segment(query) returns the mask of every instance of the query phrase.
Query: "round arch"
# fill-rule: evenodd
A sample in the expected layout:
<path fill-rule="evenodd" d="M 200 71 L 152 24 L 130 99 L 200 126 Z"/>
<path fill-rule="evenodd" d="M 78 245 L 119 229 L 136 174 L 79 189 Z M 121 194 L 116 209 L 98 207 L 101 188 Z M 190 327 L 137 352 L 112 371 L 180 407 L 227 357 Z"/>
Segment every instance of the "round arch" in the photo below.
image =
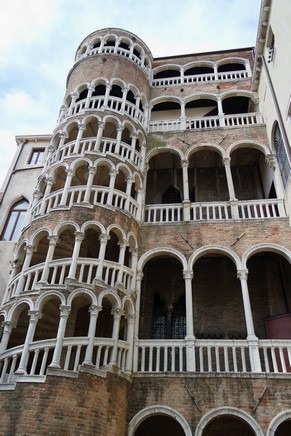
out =
<path fill-rule="evenodd" d="M 255 141 L 236 141 L 227 148 L 226 153 L 226 157 L 231 157 L 231 154 L 236 150 L 240 148 L 250 148 L 248 147 L 254 148 L 260 151 L 266 156 L 270 154 L 271 152 L 270 148 L 266 145 Z"/>
<path fill-rule="evenodd" d="M 239 257 L 236 253 L 229 249 L 225 247 L 217 245 L 209 245 L 200 248 L 192 253 L 192 254 L 189 259 L 188 264 L 188 268 L 191 270 L 198 259 L 203 256 L 210 253 L 215 253 L 223 255 L 229 258 L 233 261 L 237 269 L 237 270 L 241 269 L 241 261 Z"/>
<path fill-rule="evenodd" d="M 249 425 L 256 435 L 260 436 L 264 436 L 262 431 L 260 427 L 253 417 L 244 411 L 237 408 L 231 407 L 222 407 L 215 409 L 211 410 L 204 415 L 200 420 L 196 428 L 195 434 L 194 436 L 203 436 L 203 431 L 209 422 L 218 417 L 221 417 L 225 415 L 232 416 L 240 419 Z"/>
<path fill-rule="evenodd" d="M 288 262 L 291 263 L 291 255 L 290 251 L 286 248 L 276 244 L 268 243 L 270 244 L 258 244 L 252 247 L 243 254 L 242 259 L 242 268 L 245 269 L 247 268 L 247 262 L 250 257 L 257 253 L 269 251 L 267 252 L 273 252 L 278 254 L 282 256 L 287 259 Z"/>
<path fill-rule="evenodd" d="M 49 300 L 55 297 L 60 299 L 60 305 L 65 305 L 66 303 L 65 296 L 60 292 L 56 290 L 50 290 L 50 291 L 43 294 L 36 300 L 35 305 L 35 310 L 42 310 L 45 303 Z"/>
<path fill-rule="evenodd" d="M 187 160 L 195 153 L 200 151 L 209 150 L 218 153 L 221 157 L 222 159 L 227 156 L 226 155 L 225 150 L 220 146 L 216 144 L 212 143 L 205 143 L 201 144 L 196 144 L 192 146 L 186 151 L 185 156 Z"/>
<path fill-rule="evenodd" d="M 129 423 L 129 427 L 128 436 L 133 436 L 138 427 L 143 421 L 152 416 L 161 415 L 167 416 L 177 421 L 181 426 L 184 431 L 185 436 L 193 436 L 189 425 L 183 416 L 173 408 L 167 406 L 157 405 L 153 405 L 155 406 L 150 406 L 142 410 L 135 415 Z"/>
<path fill-rule="evenodd" d="M 91 291 L 85 288 L 76 288 L 69 296 L 67 302 L 68 306 L 71 306 L 74 299 L 79 296 L 81 295 L 85 295 L 89 297 L 91 300 L 91 304 L 97 305 L 97 299 L 95 294 Z"/>
<path fill-rule="evenodd" d="M 146 161 L 147 165 L 149 162 L 153 157 L 163 153 L 171 153 L 177 155 L 181 160 L 182 161 L 184 157 L 182 151 L 175 147 L 171 147 L 167 146 L 165 147 L 157 147 L 149 152 L 147 155 Z"/>
<path fill-rule="evenodd" d="M 187 261 L 184 255 L 183 255 L 177 250 L 172 248 L 166 247 L 158 247 L 160 248 L 155 248 L 143 254 L 139 260 L 138 265 L 138 270 L 142 270 L 145 265 L 148 261 L 154 257 L 156 257 L 162 255 L 166 255 L 171 256 L 175 258 L 179 261 L 180 261 L 183 267 L 183 271 L 187 269 Z"/>
<path fill-rule="evenodd" d="M 281 424 L 287 420 L 291 420 L 291 410 L 285 410 L 273 418 L 267 430 L 266 435 L 267 436 L 274 436 L 276 431 Z"/>

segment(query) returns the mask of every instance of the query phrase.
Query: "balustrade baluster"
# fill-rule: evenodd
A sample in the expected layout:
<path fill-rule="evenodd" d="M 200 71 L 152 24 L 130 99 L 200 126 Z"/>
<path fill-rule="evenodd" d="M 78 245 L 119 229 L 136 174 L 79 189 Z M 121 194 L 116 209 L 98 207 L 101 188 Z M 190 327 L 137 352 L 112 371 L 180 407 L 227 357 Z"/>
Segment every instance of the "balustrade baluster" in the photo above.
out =
<path fill-rule="evenodd" d="M 101 345 L 99 345 L 97 349 L 96 359 L 95 364 L 95 368 L 98 369 L 99 369 L 100 365 L 101 354 L 103 346 Z"/>
<path fill-rule="evenodd" d="M 151 345 L 149 348 L 149 367 L 148 369 L 151 373 L 152 371 L 153 355 L 153 348 Z"/>
<path fill-rule="evenodd" d="M 282 345 L 281 347 L 280 345 L 279 349 L 280 361 L 282 369 L 282 372 L 285 373 L 287 372 L 285 361 L 284 352 Z"/>
<path fill-rule="evenodd" d="M 167 371 L 168 367 L 168 347 L 166 346 L 164 346 L 164 358 L 163 367 L 163 371 Z"/>
<path fill-rule="evenodd" d="M 49 349 L 47 346 L 44 350 L 43 359 L 42 358 L 42 363 L 40 371 L 40 375 L 44 375 L 46 367 L 47 361 L 49 350 Z"/>
<path fill-rule="evenodd" d="M 238 372 L 237 359 L 236 351 L 236 347 L 234 346 L 233 345 L 232 350 L 233 364 L 233 368 L 234 372 Z"/>
<path fill-rule="evenodd" d="M 59 284 L 64 284 L 65 270 L 66 272 L 66 265 L 63 265 L 62 264 L 60 277 Z"/>
<path fill-rule="evenodd" d="M 199 348 L 199 354 L 200 368 L 200 372 L 204 372 L 204 365 L 203 350 L 203 346 L 202 346 L 200 347 Z"/>
<path fill-rule="evenodd" d="M 160 347 L 159 345 L 156 349 L 156 371 L 159 372 L 160 370 Z"/>
<path fill-rule="evenodd" d="M 35 375 L 35 372 L 37 363 L 40 350 L 39 349 L 35 349 L 37 350 L 34 350 L 34 355 L 32 365 L 30 372 L 30 375 Z"/>
<path fill-rule="evenodd" d="M 171 371 L 174 372 L 175 370 L 175 346 L 172 346 L 171 349 Z"/>
<path fill-rule="evenodd" d="M 208 368 L 208 372 L 212 372 L 212 361 L 211 350 L 211 346 L 207 346 L 207 358 Z"/>
<path fill-rule="evenodd" d="M 215 354 L 216 370 L 218 372 L 220 372 L 220 365 L 219 352 L 219 348 L 217 345 L 215 348 Z"/>
<path fill-rule="evenodd" d="M 224 351 L 224 368 L 225 372 L 229 373 L 229 365 L 228 350 L 227 346 L 225 346 L 223 347 Z"/>
<path fill-rule="evenodd" d="M 245 349 L 242 345 L 241 350 L 241 354 L 242 368 L 243 372 L 247 372 L 246 362 Z"/>

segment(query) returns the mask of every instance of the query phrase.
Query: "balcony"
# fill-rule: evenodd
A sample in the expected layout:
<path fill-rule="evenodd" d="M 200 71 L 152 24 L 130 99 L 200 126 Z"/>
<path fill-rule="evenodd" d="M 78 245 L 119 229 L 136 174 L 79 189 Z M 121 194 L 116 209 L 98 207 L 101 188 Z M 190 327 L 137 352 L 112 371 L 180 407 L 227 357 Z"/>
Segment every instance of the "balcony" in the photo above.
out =
<path fill-rule="evenodd" d="M 279 218 L 285 218 L 286 214 L 283 201 L 282 199 L 264 199 L 261 200 L 238 201 L 236 206 L 229 202 L 209 202 L 191 203 L 189 208 L 181 203 L 179 204 L 161 204 L 147 205 L 145 208 L 145 217 L 144 222 L 153 224 L 190 221 L 225 221 L 237 219 L 247 220 Z"/>
<path fill-rule="evenodd" d="M 213 73 L 209 73 L 190 75 L 186 75 L 182 78 L 181 76 L 177 76 L 162 78 L 154 78 L 151 85 L 154 87 L 159 87 L 172 86 L 184 84 L 200 83 L 204 83 L 216 81 L 224 81 L 241 80 L 246 79 L 250 76 L 246 70 L 239 70 L 235 71 L 221 72 L 216 73 L 212 72 Z"/>
<path fill-rule="evenodd" d="M 232 128 L 246 126 L 263 125 L 263 119 L 261 113 L 254 112 L 252 113 L 245 113 L 229 115 L 211 116 L 192 118 L 187 118 L 184 120 L 180 119 L 158 120 L 149 122 L 149 133 L 160 132 L 166 132 L 184 130 L 199 130 L 203 129 Z"/>

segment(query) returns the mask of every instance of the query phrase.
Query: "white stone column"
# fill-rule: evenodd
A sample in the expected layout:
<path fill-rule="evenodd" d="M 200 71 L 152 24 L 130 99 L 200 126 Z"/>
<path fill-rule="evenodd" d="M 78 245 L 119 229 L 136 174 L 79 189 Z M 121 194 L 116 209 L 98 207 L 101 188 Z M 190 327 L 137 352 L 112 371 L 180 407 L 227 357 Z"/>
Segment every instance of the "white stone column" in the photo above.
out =
<path fill-rule="evenodd" d="M 247 73 L 247 77 L 252 77 L 252 73 L 249 61 L 247 61 L 249 60 L 245 61 L 245 68 Z"/>
<path fill-rule="evenodd" d="M 94 166 L 90 166 L 89 169 L 87 183 L 86 190 L 83 202 L 89 204 L 90 202 L 90 197 L 93 180 L 96 173 L 96 169 Z"/>
<path fill-rule="evenodd" d="M 83 133 L 85 129 L 85 125 L 81 124 L 78 127 L 78 131 L 77 138 L 76 138 L 74 147 L 73 154 L 80 154 L 80 150 L 79 149 L 80 143 Z"/>
<path fill-rule="evenodd" d="M 136 248 L 131 248 L 130 250 L 131 258 L 130 265 L 130 269 L 133 271 L 133 275 L 131 283 L 131 290 L 134 291 L 136 286 L 136 272 L 138 256 L 138 251 Z"/>
<path fill-rule="evenodd" d="M 187 371 L 195 372 L 195 344 L 194 329 L 193 308 L 192 289 L 192 285 L 193 271 L 184 270 L 183 275 L 185 283 L 185 289 L 186 311 L 186 335 L 185 339 L 186 343 L 186 363 Z"/>
<path fill-rule="evenodd" d="M 5 321 L 2 323 L 4 330 L 3 328 L 2 340 L 1 338 L 0 349 L 0 355 L 7 350 L 7 345 L 8 345 L 12 330 L 15 326 L 15 323 L 12 321 Z"/>
<path fill-rule="evenodd" d="M 142 96 L 138 95 L 135 98 L 135 104 L 136 108 L 134 112 L 134 118 L 137 119 L 139 118 L 139 113 L 140 109 L 139 108 L 141 97 Z"/>
<path fill-rule="evenodd" d="M 218 114 L 219 120 L 219 126 L 221 127 L 225 127 L 225 121 L 224 114 L 223 110 L 222 101 L 220 97 L 217 97 Z"/>
<path fill-rule="evenodd" d="M 137 135 L 134 131 L 131 135 L 131 151 L 129 159 L 132 161 L 134 161 L 135 152 L 137 137 Z"/>
<path fill-rule="evenodd" d="M 181 100 L 181 111 L 180 120 L 181 126 L 181 130 L 185 130 L 186 128 L 186 118 L 185 105 L 185 101 L 183 100 Z"/>
<path fill-rule="evenodd" d="M 99 261 L 96 273 L 96 280 L 102 280 L 103 272 L 103 270 L 105 255 L 106 250 L 107 242 L 110 238 L 107 234 L 101 234 L 99 238 L 100 242 L 99 256 L 98 257 Z"/>
<path fill-rule="evenodd" d="M 111 89 L 111 85 L 109 84 L 106 85 L 106 90 L 104 98 L 103 108 L 106 108 L 108 105 L 109 98 Z"/>
<path fill-rule="evenodd" d="M 88 336 L 89 340 L 88 343 L 86 350 L 85 357 L 83 363 L 83 365 L 88 365 L 93 366 L 92 358 L 94 345 L 95 334 L 97 321 L 99 313 L 102 309 L 102 306 L 91 305 L 89 309 L 90 315 L 90 321 L 88 331 Z"/>
<path fill-rule="evenodd" d="M 67 278 L 70 279 L 75 279 L 76 270 L 77 266 L 78 256 L 79 258 L 80 247 L 84 237 L 84 233 L 82 232 L 75 232 L 75 241 L 70 268 L 69 273 Z"/>
<path fill-rule="evenodd" d="M 128 90 L 128 88 L 124 87 L 122 90 L 122 101 L 120 110 L 123 111 L 125 110 L 126 99 Z"/>
<path fill-rule="evenodd" d="M 252 372 L 261 372 L 261 366 L 258 345 L 258 339 L 255 334 L 252 314 L 247 281 L 248 270 L 237 270 L 237 277 L 240 279 L 242 294 L 244 313 L 246 323 L 247 335 L 247 339 L 249 344 L 249 348 Z"/>
<path fill-rule="evenodd" d="M 73 92 L 70 96 L 71 96 L 71 101 L 70 106 L 68 112 L 68 116 L 71 116 L 73 112 L 73 107 L 75 104 L 78 97 L 77 93 Z"/>
<path fill-rule="evenodd" d="M 94 89 L 95 88 L 91 85 L 88 85 L 87 87 L 88 91 L 85 104 L 85 109 L 88 109 L 89 107 L 92 96 Z"/>
<path fill-rule="evenodd" d="M 32 256 L 35 249 L 35 247 L 31 245 L 29 245 L 25 247 L 26 253 L 25 259 L 24 261 L 18 282 L 16 291 L 16 295 L 19 295 L 24 289 L 23 290 L 24 284 L 24 279 L 25 279 L 24 275 L 27 269 L 29 268 Z"/>
<path fill-rule="evenodd" d="M 33 198 L 32 203 L 30 207 L 28 212 L 27 213 L 27 224 L 28 226 L 29 222 L 30 224 L 33 217 L 33 211 L 36 205 L 40 199 L 41 197 L 41 192 L 39 190 L 35 190 L 33 193 Z"/>
<path fill-rule="evenodd" d="M 14 373 L 19 374 L 26 374 L 27 369 L 27 365 L 29 357 L 29 348 L 30 344 L 33 340 L 34 335 L 39 316 L 39 311 L 32 310 L 27 312 L 30 317 L 29 324 L 23 348 L 19 365 L 17 371 Z"/>
<path fill-rule="evenodd" d="M 141 221 L 142 212 L 142 208 L 143 204 L 142 203 L 143 195 L 143 191 L 141 188 L 137 190 L 137 200 L 138 208 L 136 216 L 136 219 L 139 221 Z"/>
<path fill-rule="evenodd" d="M 117 154 L 119 154 L 120 150 L 120 146 L 122 137 L 123 127 L 119 127 L 115 130 L 117 130 L 116 145 L 114 153 Z"/>
<path fill-rule="evenodd" d="M 58 239 L 58 237 L 56 236 L 48 236 L 49 243 L 49 247 L 47 253 L 45 262 L 41 278 L 39 283 L 46 283 L 48 278 L 50 262 L 51 262 L 53 258 L 54 252 Z"/>
<path fill-rule="evenodd" d="M 231 209 L 231 214 L 233 219 L 238 219 L 239 217 L 238 205 L 238 201 L 235 196 L 235 192 L 234 188 L 232 175 L 231 171 L 231 167 L 230 162 L 231 164 L 231 158 L 229 157 L 224 157 L 223 159 L 223 163 L 225 170 L 228 189 L 229 194 L 229 198 Z"/>
<path fill-rule="evenodd" d="M 60 368 L 60 362 L 62 351 L 63 341 L 65 333 L 68 317 L 71 309 L 70 306 L 62 306 L 64 305 L 60 306 L 60 318 L 57 335 L 55 348 L 54 351 L 52 361 L 49 366 L 49 367 L 56 368 Z"/>
<path fill-rule="evenodd" d="M 133 359 L 134 339 L 134 325 L 135 319 L 134 315 L 130 314 L 129 313 L 126 317 L 127 321 L 127 335 L 126 340 L 129 344 L 129 348 L 127 353 L 125 369 L 126 371 L 131 372 L 132 370 Z"/>
<path fill-rule="evenodd" d="M 188 170 L 188 164 L 189 166 L 188 160 L 182 160 L 182 164 L 183 184 L 183 220 L 185 221 L 189 221 L 190 219 L 190 209 L 191 205 L 189 195 L 189 191 Z"/>
<path fill-rule="evenodd" d="M 115 170 L 111 170 L 110 173 L 109 194 L 108 192 L 107 204 L 109 205 L 112 205 L 113 195 L 114 191 L 115 181 L 117 175 L 117 171 Z"/>
<path fill-rule="evenodd" d="M 122 283 L 123 274 L 124 266 L 124 262 L 126 249 L 127 243 L 125 239 L 120 242 L 119 243 L 119 257 L 118 262 L 119 266 L 119 270 L 117 278 L 117 282 L 115 285 L 117 286 Z"/>
<path fill-rule="evenodd" d="M 53 177 L 48 177 L 46 181 L 46 186 L 44 194 L 42 199 L 42 203 L 40 209 L 40 215 L 42 215 L 45 213 L 46 209 L 47 201 L 48 201 L 47 199 L 51 192 L 51 191 L 54 181 Z"/>
<path fill-rule="evenodd" d="M 65 141 L 68 137 L 68 135 L 64 132 L 63 132 L 58 136 L 60 136 L 60 140 L 57 148 L 58 150 L 62 148 L 64 146 L 65 142 Z"/>
<path fill-rule="evenodd" d="M 113 365 L 117 365 L 118 349 L 119 334 L 120 320 L 122 315 L 124 314 L 122 310 L 118 308 L 111 310 L 111 314 L 112 314 L 114 318 L 113 325 L 112 337 L 114 340 L 114 344 L 111 355 L 110 360 L 110 364 Z"/>
<path fill-rule="evenodd" d="M 182 66 L 180 69 L 180 76 L 181 84 L 184 84 L 184 69 Z"/>
<path fill-rule="evenodd" d="M 67 169 L 66 172 L 67 174 L 65 184 L 64 186 L 62 195 L 61 200 L 59 205 L 61 206 L 65 206 L 67 201 L 68 191 L 70 187 L 72 178 L 73 176 L 73 170 L 71 169 Z"/>
<path fill-rule="evenodd" d="M 97 136 L 94 148 L 94 151 L 98 151 L 100 150 L 101 138 L 102 138 L 105 125 L 105 123 L 104 122 L 100 122 L 98 128 Z M 103 152 L 102 149 L 101 152 Z"/>
<path fill-rule="evenodd" d="M 124 207 L 125 211 L 129 211 L 130 206 L 131 194 L 131 190 L 133 182 L 133 180 L 131 176 L 129 176 L 127 177 L 126 192 L 126 198 L 125 205 Z"/>
<path fill-rule="evenodd" d="M 218 81 L 218 68 L 217 64 L 215 64 L 213 65 L 214 69 L 214 73 L 215 81 Z"/>

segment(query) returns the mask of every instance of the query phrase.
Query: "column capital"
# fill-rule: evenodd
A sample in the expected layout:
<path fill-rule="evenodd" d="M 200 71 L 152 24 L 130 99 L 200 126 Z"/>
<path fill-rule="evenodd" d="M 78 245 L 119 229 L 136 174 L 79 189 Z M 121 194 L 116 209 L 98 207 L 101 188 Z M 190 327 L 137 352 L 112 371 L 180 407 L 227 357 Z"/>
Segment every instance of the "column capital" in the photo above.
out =
<path fill-rule="evenodd" d="M 83 125 L 82 123 L 78 125 L 78 130 L 80 131 L 84 131 L 86 127 L 84 123 Z"/>
<path fill-rule="evenodd" d="M 52 176 L 48 176 L 46 179 L 46 184 L 52 186 L 54 182 L 54 178 Z"/>
<path fill-rule="evenodd" d="M 248 276 L 248 269 L 240 269 L 242 270 L 237 270 L 237 278 L 241 279 L 242 280 L 247 280 Z"/>
<path fill-rule="evenodd" d="M 16 326 L 16 323 L 15 322 L 11 320 L 10 321 L 6 320 L 8 321 L 4 321 L 3 320 L 2 325 L 4 329 L 4 331 L 9 332 L 11 333 L 12 329 Z"/>
<path fill-rule="evenodd" d="M 110 240 L 110 236 L 106 234 L 102 234 L 104 233 L 100 234 L 99 239 L 100 243 L 102 244 L 107 243 L 108 240 Z"/>
<path fill-rule="evenodd" d="M 98 125 L 98 130 L 99 128 L 104 129 L 105 125 L 105 122 L 104 121 L 100 121 Z"/>
<path fill-rule="evenodd" d="M 84 237 L 84 232 L 81 232 L 77 231 L 73 234 L 75 235 L 75 240 L 78 241 L 82 241 Z"/>
<path fill-rule="evenodd" d="M 87 84 L 87 88 L 89 92 L 89 90 L 92 91 L 95 89 L 93 85 L 91 84 Z"/>
<path fill-rule="evenodd" d="M 64 171 L 67 173 L 67 176 L 73 176 L 74 172 L 72 169 L 68 168 Z"/>
<path fill-rule="evenodd" d="M 67 139 L 68 138 L 68 134 L 64 131 L 60 133 L 59 136 L 61 139 Z"/>
<path fill-rule="evenodd" d="M 126 239 L 122 239 L 122 240 L 118 242 L 118 244 L 120 247 L 121 248 L 126 248 L 127 244 L 127 240 Z"/>
<path fill-rule="evenodd" d="M 189 163 L 188 159 L 182 159 L 181 162 L 182 167 L 188 168 L 189 164 Z"/>
<path fill-rule="evenodd" d="M 125 317 L 127 320 L 129 324 L 134 324 L 135 319 L 135 315 L 133 314 L 126 314 Z"/>
<path fill-rule="evenodd" d="M 40 316 L 40 311 L 38 310 L 30 310 L 29 309 L 28 314 L 30 318 L 29 322 L 32 323 L 37 323 L 38 319 Z"/>
<path fill-rule="evenodd" d="M 186 279 L 191 279 L 192 281 L 193 277 L 193 270 L 183 270 L 183 277 L 186 281 Z"/>
<path fill-rule="evenodd" d="M 231 161 L 231 157 L 223 157 L 222 161 L 224 166 L 230 166 Z"/>
<path fill-rule="evenodd" d="M 56 245 L 56 244 L 58 240 L 58 236 L 54 235 L 50 235 L 48 236 L 47 237 L 48 241 L 49 239 L 49 245 Z"/>
<path fill-rule="evenodd" d="M 114 309 L 112 309 L 111 312 L 112 316 L 113 314 L 114 319 L 120 319 L 123 314 L 124 316 L 124 311 L 122 309 L 118 308 Z"/>
<path fill-rule="evenodd" d="M 62 305 L 59 307 L 60 311 L 60 317 L 62 317 L 67 318 L 69 315 L 71 310 L 71 306 Z"/>
<path fill-rule="evenodd" d="M 96 173 L 97 168 L 93 166 L 89 166 L 88 170 L 89 168 L 89 174 L 91 174 L 95 175 Z"/>
<path fill-rule="evenodd" d="M 265 157 L 265 161 L 268 166 L 273 170 L 277 169 L 276 168 L 276 159 L 275 154 L 269 153 L 271 154 L 266 155 Z"/>
<path fill-rule="evenodd" d="M 26 254 L 33 254 L 33 253 L 36 249 L 36 247 L 32 245 L 26 245 L 24 248 L 24 249 L 26 252 Z"/>
<path fill-rule="evenodd" d="M 72 98 L 77 98 L 78 96 L 78 94 L 74 91 L 69 94 L 71 97 Z"/>
<path fill-rule="evenodd" d="M 35 191 L 34 189 L 33 196 L 34 200 L 35 198 L 38 199 L 40 198 L 41 192 L 40 191 L 36 189 Z"/>
<path fill-rule="evenodd" d="M 89 310 L 88 310 L 91 316 L 92 315 L 98 316 L 99 312 L 102 311 L 102 306 L 100 306 L 92 304 L 89 308 Z"/>
<path fill-rule="evenodd" d="M 111 169 L 109 174 L 111 175 L 109 176 L 116 176 L 118 173 L 119 172 L 115 169 Z"/>

